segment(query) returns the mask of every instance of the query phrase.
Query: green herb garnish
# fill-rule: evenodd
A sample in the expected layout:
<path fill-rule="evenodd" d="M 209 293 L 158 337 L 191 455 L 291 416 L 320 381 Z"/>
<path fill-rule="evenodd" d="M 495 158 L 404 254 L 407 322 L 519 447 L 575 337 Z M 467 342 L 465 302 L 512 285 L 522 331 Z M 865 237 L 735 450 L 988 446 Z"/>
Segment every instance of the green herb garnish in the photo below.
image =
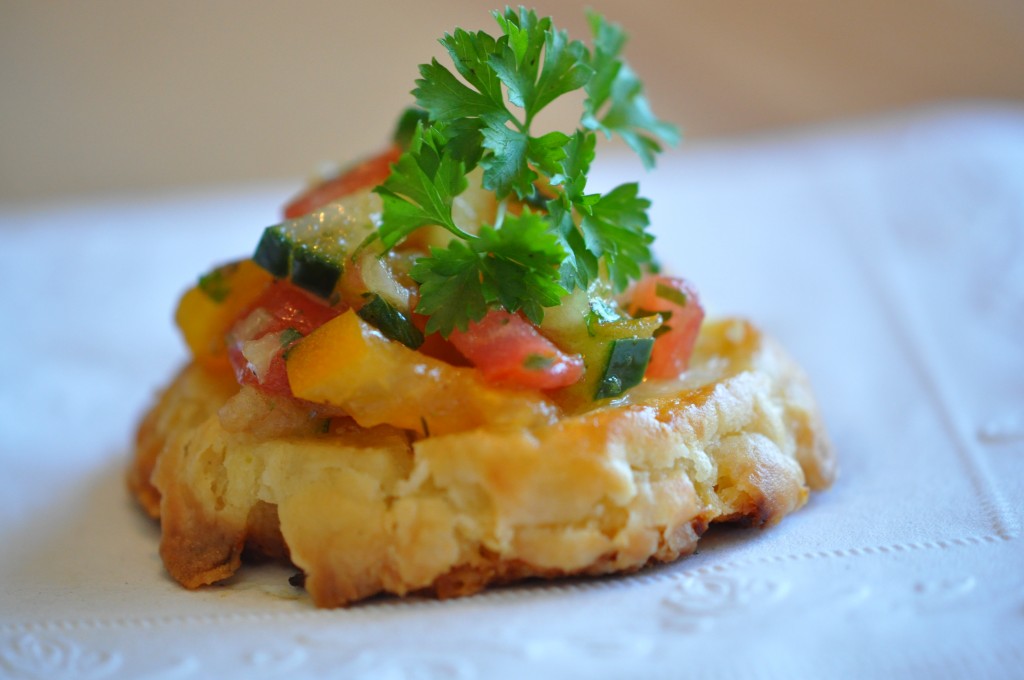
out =
<path fill-rule="evenodd" d="M 283 349 L 288 349 L 293 344 L 302 338 L 303 334 L 294 328 L 287 328 L 279 335 L 280 344 Z"/>
<path fill-rule="evenodd" d="M 231 263 L 217 268 L 199 277 L 198 288 L 216 303 L 222 303 L 228 296 L 231 290 L 229 279 L 230 275 L 237 269 L 237 264 Z"/>
<path fill-rule="evenodd" d="M 491 307 L 525 314 L 535 324 L 543 319 L 543 308 L 558 305 L 562 296 L 604 274 L 619 292 L 641 275 L 641 266 L 651 261 L 648 200 L 639 196 L 637 184 L 623 184 L 604 194 L 585 192 L 598 132 L 622 137 L 650 168 L 661 149 L 659 139 L 673 144 L 679 139 L 676 128 L 655 118 L 648 105 L 639 80 L 619 56 L 626 39 L 622 29 L 595 14 L 589 15 L 594 49 L 554 28 L 551 19 L 522 8 L 493 13 L 502 33 L 498 36 L 458 29 L 440 39 L 454 64 L 455 72 L 435 60 L 422 66 L 413 94 L 424 115 L 406 114 L 405 130 L 415 124 L 406 150 L 392 168 L 390 177 L 376 189 L 383 201 L 382 222 L 375 236 L 387 250 L 422 226 L 439 225 L 456 236 L 446 248 L 436 248 L 415 263 L 411 276 L 422 285 L 417 312 L 431 316 L 425 330 L 445 334 L 481 319 Z M 514 216 L 500 208 L 498 224 L 483 226 L 478 234 L 468 234 L 454 223 L 452 201 L 468 187 L 467 174 L 479 165 L 482 169 L 482 185 L 502 201 L 513 199 L 543 209 Z M 537 131 L 536 115 L 559 97 L 582 88 L 586 95 L 579 128 L 571 133 Z"/>
<path fill-rule="evenodd" d="M 681 307 L 687 306 L 688 302 L 688 297 L 686 293 L 673 287 L 660 283 L 656 283 L 655 292 L 656 297 Z"/>
<path fill-rule="evenodd" d="M 546 356 L 538 354 L 528 354 L 523 363 L 523 367 L 527 370 L 536 371 L 544 370 L 554 364 L 555 360 L 553 357 Z"/>

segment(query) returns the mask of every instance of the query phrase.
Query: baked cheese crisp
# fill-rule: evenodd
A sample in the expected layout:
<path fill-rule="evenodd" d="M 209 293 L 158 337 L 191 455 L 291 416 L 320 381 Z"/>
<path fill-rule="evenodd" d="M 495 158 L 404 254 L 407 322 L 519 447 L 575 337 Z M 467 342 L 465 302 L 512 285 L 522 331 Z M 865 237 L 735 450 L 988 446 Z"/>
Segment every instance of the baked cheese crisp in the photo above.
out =
<path fill-rule="evenodd" d="M 645 199 L 634 182 L 597 194 L 586 188 L 598 136 L 620 135 L 648 166 L 678 132 L 652 114 L 639 81 L 621 58 L 622 29 L 592 14 L 593 44 L 571 40 L 548 19 L 522 8 L 494 14 L 500 33 L 456 31 L 443 37 L 454 71 L 436 61 L 421 66 L 412 108 L 402 115 L 391 143 L 380 154 L 315 183 L 286 206 L 283 221 L 261 230 L 252 256 L 213 268 L 182 296 L 175 318 L 192 356 L 142 421 L 127 481 L 142 508 L 161 523 L 160 554 L 170 576 L 189 589 L 229 579 L 250 554 L 289 562 L 303 573 L 302 584 L 319 607 L 338 607 L 381 593 L 459 596 L 522 579 L 624 573 L 688 555 L 712 522 L 772 526 L 835 478 L 835 460 L 807 379 L 791 358 L 749 320 L 707 319 L 695 284 L 662 270 L 654 260 Z M 577 89 L 586 94 L 579 127 L 567 133 L 538 129 L 535 116 L 555 98 Z"/>

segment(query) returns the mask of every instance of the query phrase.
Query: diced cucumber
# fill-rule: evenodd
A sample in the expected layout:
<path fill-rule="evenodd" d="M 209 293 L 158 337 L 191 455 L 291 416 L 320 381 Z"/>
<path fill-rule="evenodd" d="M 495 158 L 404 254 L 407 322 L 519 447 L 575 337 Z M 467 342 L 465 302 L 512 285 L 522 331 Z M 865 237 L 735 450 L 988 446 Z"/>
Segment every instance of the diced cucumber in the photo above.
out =
<path fill-rule="evenodd" d="M 277 278 L 290 278 L 292 283 L 324 299 L 330 299 L 344 271 L 346 260 L 375 229 L 374 219 L 380 212 L 380 198 L 375 194 L 360 192 L 301 217 L 265 228 L 252 258 L 255 263 Z"/>
<path fill-rule="evenodd" d="M 292 242 L 284 232 L 281 225 L 276 225 L 265 228 L 252 259 L 258 265 L 277 278 L 284 278 L 288 276 L 290 269 L 290 263 L 292 247 Z"/>
<path fill-rule="evenodd" d="M 633 366 L 640 379 L 618 374 L 618 368 L 609 373 L 619 341 L 623 343 L 618 352 L 626 352 L 630 342 L 653 344 L 653 336 L 662 323 L 661 316 L 655 315 L 639 318 L 630 318 L 612 305 L 605 303 L 603 297 L 596 295 L 592 298 L 584 291 L 576 291 L 565 298 L 561 306 L 548 310 L 540 330 L 564 351 L 579 354 L 584 357 L 585 375 L 579 383 L 559 391 L 555 398 L 563 408 L 572 411 L 586 407 L 594 401 L 621 394 L 639 382 L 649 360 L 649 353 L 641 368 L 636 366 L 642 350 L 638 345 L 634 350 Z M 617 379 L 619 388 L 616 392 L 614 384 Z"/>
<path fill-rule="evenodd" d="M 300 245 L 292 249 L 291 278 L 292 283 L 299 287 L 324 299 L 330 298 L 343 270 L 343 265 L 325 254 L 315 249 Z"/>
<path fill-rule="evenodd" d="M 613 340 L 607 364 L 598 385 L 594 398 L 596 400 L 614 397 L 639 384 L 642 380 L 650 358 L 654 342 L 653 338 L 625 338 Z"/>
<path fill-rule="evenodd" d="M 343 271 L 343 266 L 338 258 L 327 253 L 324 249 L 296 241 L 293 235 L 286 232 L 283 225 L 275 225 L 265 229 L 253 257 L 254 262 L 278 278 L 290 278 L 295 285 L 324 299 L 329 299 Z"/>
<path fill-rule="evenodd" d="M 390 339 L 397 341 L 413 349 L 419 348 L 424 343 L 424 337 L 421 331 L 410 321 L 408 317 L 377 294 L 372 294 L 364 305 L 356 312 L 363 320 L 377 328 L 384 335 Z"/>

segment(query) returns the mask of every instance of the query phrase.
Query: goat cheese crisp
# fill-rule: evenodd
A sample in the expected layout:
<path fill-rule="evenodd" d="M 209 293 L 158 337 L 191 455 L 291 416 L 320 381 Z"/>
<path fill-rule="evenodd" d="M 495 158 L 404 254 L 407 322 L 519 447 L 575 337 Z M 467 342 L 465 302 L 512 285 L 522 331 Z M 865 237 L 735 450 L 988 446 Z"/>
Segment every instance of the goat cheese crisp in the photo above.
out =
<path fill-rule="evenodd" d="M 650 168 L 665 143 L 676 143 L 678 131 L 652 114 L 639 79 L 620 56 L 626 37 L 619 27 L 591 14 L 592 44 L 574 40 L 534 12 L 521 8 L 496 12 L 497 34 L 457 30 L 441 39 L 455 70 L 435 60 L 420 66 L 413 107 L 400 116 L 392 141 L 381 153 L 315 185 L 287 204 L 283 221 L 254 234 L 253 256 L 213 268 L 182 296 L 175 316 L 192 357 L 141 422 L 128 482 L 140 505 L 161 524 L 160 554 L 170 575 L 188 589 L 219 582 L 235 573 L 247 553 L 288 561 L 301 571 L 303 584 L 317 607 L 338 607 L 379 593 L 459 596 L 520 579 L 629 572 L 690 554 L 711 522 L 772 525 L 833 481 L 836 465 L 811 389 L 799 366 L 748 320 L 706 319 L 695 285 L 655 266 L 645 200 L 634 182 L 601 193 L 588 192 L 587 181 L 598 137 L 619 135 Z M 582 90 L 584 106 L 577 129 L 567 132 L 537 130 L 537 115 L 561 95 Z"/>

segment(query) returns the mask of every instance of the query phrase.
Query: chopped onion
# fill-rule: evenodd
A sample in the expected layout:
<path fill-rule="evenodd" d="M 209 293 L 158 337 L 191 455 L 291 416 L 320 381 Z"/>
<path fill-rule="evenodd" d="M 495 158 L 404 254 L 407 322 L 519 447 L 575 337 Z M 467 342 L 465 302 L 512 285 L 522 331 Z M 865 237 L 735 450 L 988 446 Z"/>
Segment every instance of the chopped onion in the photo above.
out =
<path fill-rule="evenodd" d="M 375 293 L 401 312 L 408 312 L 410 308 L 410 292 L 396 281 L 390 269 L 383 259 L 369 252 L 360 259 L 360 271 L 364 284 L 369 292 Z"/>
<path fill-rule="evenodd" d="M 244 342 L 260 336 L 264 334 L 266 328 L 274 321 L 274 317 L 265 309 L 261 307 L 255 310 L 233 328 L 231 334 L 233 338 L 239 341 Z"/>
<path fill-rule="evenodd" d="M 241 347 L 241 353 L 248 363 L 248 367 L 254 374 L 261 385 L 269 371 L 271 362 L 276 354 L 282 350 L 282 338 L 280 333 L 269 333 L 258 339 L 244 342 Z"/>

